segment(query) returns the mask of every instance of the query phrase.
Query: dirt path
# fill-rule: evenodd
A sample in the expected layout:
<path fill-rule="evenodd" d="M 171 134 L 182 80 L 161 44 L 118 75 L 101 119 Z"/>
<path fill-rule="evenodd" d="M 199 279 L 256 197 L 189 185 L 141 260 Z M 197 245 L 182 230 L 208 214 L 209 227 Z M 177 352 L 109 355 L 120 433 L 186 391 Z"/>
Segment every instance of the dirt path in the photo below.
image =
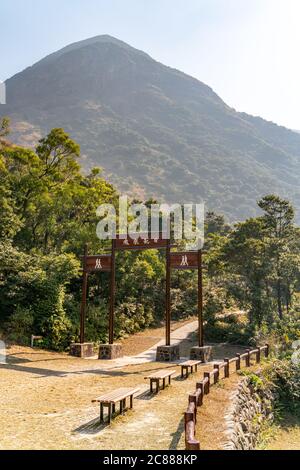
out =
<path fill-rule="evenodd" d="M 149 328 L 140 332 L 130 336 L 120 341 L 123 347 L 124 356 L 133 356 L 138 355 L 149 349 L 153 348 L 158 343 L 165 337 L 165 325 L 154 328 Z M 177 330 L 197 320 L 196 316 L 184 320 L 176 321 L 171 322 L 171 334 Z"/>
<path fill-rule="evenodd" d="M 198 327 L 198 321 L 190 322 L 171 332 L 171 344 L 178 344 L 183 346 L 180 349 L 180 356 L 182 357 L 186 356 L 187 350 L 186 345 L 193 341 L 189 338 L 192 336 L 194 337 L 197 331 Z M 155 343 L 152 347 L 147 350 L 135 355 L 125 356 L 124 357 L 111 362 L 116 366 L 121 366 L 123 367 L 129 365 L 140 364 L 150 362 L 155 362 L 156 358 L 156 350 L 158 346 L 165 344 L 165 340 L 161 339 L 158 343 Z"/>

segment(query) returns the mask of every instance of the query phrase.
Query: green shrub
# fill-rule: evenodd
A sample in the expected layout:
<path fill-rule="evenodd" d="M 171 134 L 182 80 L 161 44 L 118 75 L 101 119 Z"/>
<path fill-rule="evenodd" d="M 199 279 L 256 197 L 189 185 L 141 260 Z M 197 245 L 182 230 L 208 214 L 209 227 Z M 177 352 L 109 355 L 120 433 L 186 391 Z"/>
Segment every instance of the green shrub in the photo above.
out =
<path fill-rule="evenodd" d="M 132 302 L 122 303 L 117 309 L 116 312 L 116 336 L 121 337 L 128 335 L 146 328 L 150 326 L 154 322 L 152 310 L 148 308 L 141 304 Z"/>
<path fill-rule="evenodd" d="M 254 342 L 257 344 L 263 344 L 267 343 L 270 344 L 271 350 L 276 357 L 284 359 L 286 357 L 292 354 L 292 346 L 293 342 L 300 339 L 300 313 L 295 311 L 287 315 L 281 320 L 278 320 L 270 325 L 270 324 L 264 322 L 259 329 L 257 326 L 254 336 Z"/>
<path fill-rule="evenodd" d="M 109 309 L 109 306 L 106 301 L 101 301 L 97 304 L 89 303 L 87 307 L 87 311 L 85 327 L 85 332 L 86 340 L 90 342 L 101 343 L 106 343 L 108 340 Z M 78 314 L 80 310 L 80 305 L 78 305 Z M 78 321 L 77 325 L 79 325 L 79 317 Z"/>
<path fill-rule="evenodd" d="M 221 314 L 224 310 L 224 302 L 221 296 L 220 292 L 208 292 L 206 295 L 205 299 L 204 312 L 204 318 L 208 325 L 213 326 L 214 326 L 217 321 L 217 316 Z"/>
<path fill-rule="evenodd" d="M 0 244 L 0 314 L 5 322 L 5 331 L 11 340 L 23 344 L 28 344 L 31 334 L 44 335 L 44 345 L 55 350 L 62 350 L 68 347 L 75 336 L 75 329 L 67 315 L 65 308 L 65 292 L 72 279 L 78 275 L 79 263 L 73 255 L 63 255 L 41 256 L 25 254 L 7 244 Z"/>
<path fill-rule="evenodd" d="M 16 310 L 11 316 L 7 323 L 5 328 L 7 332 L 7 336 L 10 341 L 25 345 L 30 344 L 31 336 L 34 332 L 33 325 L 34 327 L 34 314 L 30 308 L 24 308 L 17 306 Z"/>
<path fill-rule="evenodd" d="M 75 338 L 74 331 L 71 321 L 67 317 L 65 311 L 63 307 L 65 293 L 63 288 L 60 288 L 56 302 L 57 304 L 51 303 L 52 314 L 44 319 L 41 325 L 41 330 L 44 337 L 44 344 L 54 350 L 61 351 L 67 349 Z M 44 304 L 41 308 L 45 308 Z"/>
<path fill-rule="evenodd" d="M 280 399 L 287 407 L 292 408 L 300 408 L 300 369 L 299 365 L 294 364 L 289 360 L 275 360 L 272 365 L 272 373 L 275 377 L 278 392 Z"/>

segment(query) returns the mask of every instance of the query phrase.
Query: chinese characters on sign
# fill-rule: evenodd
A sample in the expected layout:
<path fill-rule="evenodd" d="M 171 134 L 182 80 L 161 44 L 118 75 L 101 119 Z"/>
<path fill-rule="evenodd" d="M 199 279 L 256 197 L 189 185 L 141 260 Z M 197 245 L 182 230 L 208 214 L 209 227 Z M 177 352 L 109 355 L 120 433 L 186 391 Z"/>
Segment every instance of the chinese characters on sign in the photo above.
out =
<path fill-rule="evenodd" d="M 110 254 L 108 255 L 103 255 L 87 256 L 85 260 L 85 268 L 84 266 L 85 271 L 90 272 L 88 273 L 97 272 L 110 272 L 111 270 L 111 256 Z"/>
<path fill-rule="evenodd" d="M 168 241 L 163 234 L 151 234 L 149 237 L 149 234 L 137 234 L 136 237 L 130 238 L 132 237 L 122 238 L 120 235 L 115 241 L 115 246 L 116 250 L 133 250 L 156 249 L 166 248 Z"/>
<path fill-rule="evenodd" d="M 192 270 L 194 269 L 198 269 L 198 253 L 196 252 L 184 252 L 182 253 L 176 252 L 170 254 L 170 260 L 171 268 L 176 269 L 188 269 Z"/>

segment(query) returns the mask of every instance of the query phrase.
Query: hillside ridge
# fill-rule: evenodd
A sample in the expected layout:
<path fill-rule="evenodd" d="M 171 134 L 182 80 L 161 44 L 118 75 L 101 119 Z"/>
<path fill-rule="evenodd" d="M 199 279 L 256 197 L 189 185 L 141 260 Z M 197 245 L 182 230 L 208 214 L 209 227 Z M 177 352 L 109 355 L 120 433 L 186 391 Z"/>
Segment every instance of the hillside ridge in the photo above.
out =
<path fill-rule="evenodd" d="M 0 116 L 8 115 L 12 121 L 12 141 L 23 145 L 34 146 L 40 137 L 54 127 L 63 127 L 81 146 L 83 164 L 87 169 L 94 165 L 102 166 L 105 175 L 119 190 L 143 199 L 150 197 L 167 202 L 196 202 L 205 201 L 209 209 L 224 213 L 232 221 L 257 215 L 256 201 L 266 193 L 275 192 L 290 199 L 296 207 L 300 207 L 300 135 L 276 124 L 244 113 L 237 112 L 226 104 L 208 85 L 182 72 L 157 62 L 148 55 L 111 36 L 101 35 L 69 45 L 43 59 L 7 81 L 7 106 L 0 105 Z"/>

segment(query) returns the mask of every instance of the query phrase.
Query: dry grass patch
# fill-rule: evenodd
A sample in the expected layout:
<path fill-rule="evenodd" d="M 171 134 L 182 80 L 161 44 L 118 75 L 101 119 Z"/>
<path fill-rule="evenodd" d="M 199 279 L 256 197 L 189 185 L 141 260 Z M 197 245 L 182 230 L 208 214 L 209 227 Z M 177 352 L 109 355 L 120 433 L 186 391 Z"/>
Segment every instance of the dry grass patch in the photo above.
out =
<path fill-rule="evenodd" d="M 196 429 L 197 433 L 197 439 L 200 439 L 201 450 L 222 450 L 226 441 L 226 435 L 227 425 L 225 420 L 225 416 L 228 412 L 231 404 L 231 397 L 233 390 L 237 387 L 239 382 L 241 379 L 239 375 L 233 375 L 228 379 L 222 380 L 220 383 L 212 387 L 209 395 L 205 397 L 203 406 L 198 410 L 197 425 Z"/>
<path fill-rule="evenodd" d="M 142 391 L 148 391 L 150 385 L 143 378 L 154 370 L 164 367 L 174 367 L 174 365 L 151 363 L 107 370 L 107 364 L 101 361 L 76 359 L 63 354 L 58 354 L 45 351 L 33 351 L 28 348 L 13 347 L 9 351 L 8 366 L 0 366 L 1 385 L 0 396 L 0 420 L 5 424 L 0 431 L 0 448 L 5 449 L 152 449 L 184 448 L 183 422 L 182 416 L 186 406 L 188 393 L 194 389 L 195 376 L 183 381 L 176 378 L 172 381 L 172 386 L 156 396 L 150 396 L 148 392 L 135 400 L 134 410 L 114 421 L 110 427 L 99 426 L 99 407 L 91 403 L 92 399 L 106 392 L 121 386 L 132 387 L 140 386 Z M 175 367 L 179 377 L 181 368 Z"/>
<path fill-rule="evenodd" d="M 152 371 L 168 367 L 174 368 L 174 364 L 150 363 L 122 367 L 113 366 L 111 362 L 75 358 L 62 354 L 16 346 L 11 346 L 8 350 L 8 364 L 0 367 L 0 421 L 6 425 L 0 428 L 0 449 L 114 449 L 118 450 L 143 449 L 184 449 L 184 429 L 183 414 L 187 407 L 188 395 L 195 390 L 196 381 L 202 379 L 204 370 L 208 370 L 207 366 L 200 367 L 198 373 L 185 380 L 180 379 L 180 367 L 176 367 L 176 373 L 171 386 L 156 396 L 149 395 L 149 382 L 143 379 Z M 90 401 L 111 390 L 124 387 L 141 387 L 141 396 L 136 399 L 134 409 L 123 416 L 117 417 L 109 427 L 99 424 L 99 407 Z M 125 353 L 137 354 L 154 345 L 163 336 L 164 328 L 141 333 L 124 341 Z M 214 419 L 201 417 L 207 405 L 199 411 L 199 423 L 206 423 L 204 428 L 199 424 L 199 433 L 205 447 L 210 445 L 205 440 L 205 428 L 215 432 L 214 442 L 217 442 L 216 433 L 219 427 L 208 424 Z M 216 389 L 206 402 L 215 396 L 217 404 L 215 417 L 225 410 L 227 387 L 225 383 L 225 389 Z M 216 349 L 215 359 L 222 359 L 227 355 L 231 357 L 242 348 L 223 345 Z M 181 343 L 181 355 L 188 355 L 189 349 L 194 343 L 195 336 L 191 336 Z M 173 325 L 173 329 L 183 326 L 181 322 Z M 146 346 L 146 337 L 149 342 Z"/>
<path fill-rule="evenodd" d="M 274 438 L 270 440 L 266 447 L 266 450 L 300 450 L 300 419 L 299 415 L 294 415 L 288 412 L 280 424 L 280 427 L 276 427 Z"/>

